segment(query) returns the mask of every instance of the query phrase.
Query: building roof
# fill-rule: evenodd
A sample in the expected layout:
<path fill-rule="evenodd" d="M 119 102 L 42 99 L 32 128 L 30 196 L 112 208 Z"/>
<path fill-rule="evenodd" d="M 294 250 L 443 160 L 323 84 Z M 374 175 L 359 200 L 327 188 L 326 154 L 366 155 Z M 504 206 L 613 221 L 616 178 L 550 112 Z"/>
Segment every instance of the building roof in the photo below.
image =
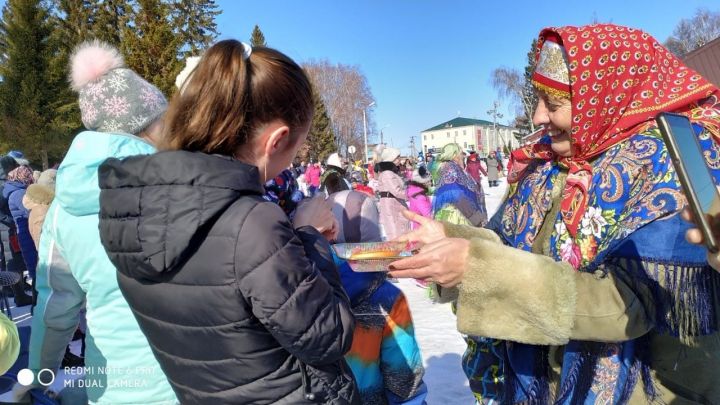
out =
<path fill-rule="evenodd" d="M 694 50 L 683 57 L 683 61 L 691 68 L 695 70 L 712 83 L 717 86 L 720 86 L 720 36 L 714 40 L 697 49 Z"/>
<path fill-rule="evenodd" d="M 477 125 L 482 126 L 491 126 L 494 124 L 490 121 L 458 117 L 451 120 L 442 123 L 431 128 L 427 129 L 421 132 L 426 132 L 451 128 Z M 502 127 L 509 128 L 508 126 L 502 125 L 498 123 L 497 126 Z"/>

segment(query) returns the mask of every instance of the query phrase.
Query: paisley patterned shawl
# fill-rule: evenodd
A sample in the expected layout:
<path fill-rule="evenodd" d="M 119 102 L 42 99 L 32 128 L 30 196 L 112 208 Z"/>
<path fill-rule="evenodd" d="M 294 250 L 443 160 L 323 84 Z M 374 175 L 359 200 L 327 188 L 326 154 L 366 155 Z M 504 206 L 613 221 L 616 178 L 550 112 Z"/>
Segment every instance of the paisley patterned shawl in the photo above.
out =
<path fill-rule="evenodd" d="M 648 34 L 639 30 L 610 24 L 601 24 L 579 27 L 546 28 L 541 32 L 537 46 L 537 60 L 545 40 L 549 40 L 564 46 L 568 57 L 572 106 L 571 140 L 574 152 L 571 158 L 556 157 L 548 145 L 533 145 L 514 151 L 511 158 L 509 182 L 518 182 L 532 159 L 555 160 L 569 169 L 561 206 L 564 222 L 571 235 L 575 236 L 588 207 L 588 189 L 592 176 L 592 166 L 587 162 L 622 141 L 653 126 L 653 118 L 661 111 L 672 111 L 688 115 L 698 102 L 712 95 L 718 95 L 718 89 L 698 74 L 686 66 Z M 693 115 L 694 122 L 701 122 L 714 137 L 720 137 L 720 127 L 717 120 L 700 115 Z"/>
<path fill-rule="evenodd" d="M 433 213 L 437 213 L 446 206 L 451 205 L 458 206 L 463 200 L 471 208 L 472 212 L 479 212 L 483 214 L 487 213 L 484 194 L 480 186 L 455 162 L 450 160 L 441 163 L 437 172 L 435 181 L 436 188 L 433 200 Z"/>
<path fill-rule="evenodd" d="M 720 288 L 719 274 L 708 269 L 703 248 L 690 245 L 682 238 L 689 226 L 677 215 L 686 203 L 669 156 L 652 118 L 660 111 L 674 111 L 690 117 L 716 184 L 720 185 L 720 104 L 718 90 L 677 60 L 645 33 L 621 27 L 601 25 L 544 30 L 543 35 L 556 32 L 569 49 L 572 88 L 573 118 L 572 142 L 578 154 L 572 159 L 558 159 L 550 150 L 547 136 L 538 144 L 520 151 L 511 157 L 525 167 L 523 172 L 515 171 L 515 187 L 490 225 L 507 244 L 530 252 L 544 221 L 553 221 L 554 227 L 548 242 L 551 257 L 570 263 L 579 272 L 609 272 L 645 285 L 652 291 L 655 308 L 655 332 L 676 336 L 685 343 L 691 343 L 694 337 L 716 333 L 718 315 L 716 305 Z M 626 403 L 639 380 L 643 380 L 646 394 L 654 396 L 648 364 L 649 344 L 641 339 L 619 343 L 569 342 L 564 349 L 562 374 L 556 404 Z M 548 403 L 548 347 L 507 343 L 505 363 L 509 369 L 506 390 L 515 402 Z M 568 170 L 568 180 L 563 190 L 557 217 L 547 217 L 552 207 L 552 192 L 561 170 Z"/>
<path fill-rule="evenodd" d="M 566 261 L 583 272 L 608 271 L 647 286 L 652 293 L 655 306 L 655 331 L 679 337 L 684 342 L 691 343 L 695 337 L 717 332 L 718 308 L 714 305 L 720 291 L 720 276 L 707 268 L 704 249 L 684 242 L 684 232 L 690 227 L 676 215 L 686 203 L 667 151 L 656 129 L 650 129 L 613 147 L 592 161 L 593 174 L 588 191 L 589 206 L 581 220 L 576 237 L 571 236 L 560 212 L 553 218 L 547 216 L 552 206 L 552 188 L 557 185 L 558 173 L 565 168 L 552 161 L 534 163 L 515 190 L 500 208 L 499 221 L 491 221 L 493 229 L 511 246 L 530 251 L 544 221 L 553 221 L 554 227 L 549 243 L 550 255 L 558 261 Z M 572 341 L 565 347 L 559 404 L 582 403 L 624 403 L 641 377 L 645 382 L 650 379 L 645 354 L 649 343 L 636 340 L 610 344 Z M 547 365 L 543 360 L 547 355 L 547 348 L 515 343 L 508 345 L 506 364 L 512 364 L 514 378 L 508 378 L 508 388 L 516 398 L 543 401 Z M 698 123 L 693 125 L 716 183 L 720 186 L 720 149 L 711 132 Z M 711 110 L 720 118 L 720 103 L 712 96 L 705 105 L 693 109 L 693 114 L 708 114 Z M 587 393 L 586 401 L 575 402 Z M 585 384 L 577 384 L 577 379 L 584 380 Z"/>

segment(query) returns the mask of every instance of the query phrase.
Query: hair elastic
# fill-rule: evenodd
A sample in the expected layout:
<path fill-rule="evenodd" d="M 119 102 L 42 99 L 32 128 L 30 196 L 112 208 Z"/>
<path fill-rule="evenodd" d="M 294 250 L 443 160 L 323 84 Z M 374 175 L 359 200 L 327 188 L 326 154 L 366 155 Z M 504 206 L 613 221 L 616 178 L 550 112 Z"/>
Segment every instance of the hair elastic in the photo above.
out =
<path fill-rule="evenodd" d="M 241 42 L 241 44 L 243 48 L 243 60 L 248 60 L 252 53 L 252 46 L 244 42 Z"/>

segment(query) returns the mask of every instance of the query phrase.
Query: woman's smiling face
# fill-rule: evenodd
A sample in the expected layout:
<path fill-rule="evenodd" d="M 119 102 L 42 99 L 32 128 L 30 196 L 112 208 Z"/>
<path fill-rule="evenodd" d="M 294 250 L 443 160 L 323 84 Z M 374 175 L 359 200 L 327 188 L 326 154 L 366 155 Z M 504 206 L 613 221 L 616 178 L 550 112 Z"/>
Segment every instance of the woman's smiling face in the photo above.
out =
<path fill-rule="evenodd" d="M 559 155 L 565 157 L 571 157 L 574 153 L 571 142 L 570 135 L 572 112 L 571 103 L 569 99 L 551 97 L 543 92 L 538 92 L 538 104 L 535 112 L 533 116 L 533 123 L 538 126 L 544 126 L 547 130 L 552 142 L 551 146 L 554 152 Z"/>

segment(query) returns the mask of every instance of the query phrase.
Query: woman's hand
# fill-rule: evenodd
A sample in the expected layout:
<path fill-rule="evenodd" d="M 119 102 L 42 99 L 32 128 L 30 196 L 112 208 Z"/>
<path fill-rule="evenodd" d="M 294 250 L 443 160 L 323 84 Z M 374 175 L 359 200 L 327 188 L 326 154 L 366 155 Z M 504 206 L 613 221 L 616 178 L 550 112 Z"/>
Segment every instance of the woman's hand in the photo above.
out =
<path fill-rule="evenodd" d="M 311 226 L 318 230 L 327 240 L 333 240 L 337 236 L 338 228 L 337 222 L 332 213 L 330 204 L 321 196 L 318 196 L 305 201 L 300 204 L 297 209 L 294 217 L 293 226 L 297 229 L 304 226 Z"/>
<path fill-rule="evenodd" d="M 405 210 L 401 213 L 409 220 L 421 224 L 420 228 L 414 230 L 395 239 L 396 241 L 407 242 L 419 242 L 422 244 L 429 244 L 440 240 L 446 238 L 445 229 L 441 222 L 435 221 L 408 210 Z"/>
<path fill-rule="evenodd" d="M 687 231 L 685 236 L 687 241 L 694 244 L 704 244 L 704 240 L 702 232 L 697 228 L 692 228 Z M 713 217 L 709 217 L 710 225 L 716 240 L 720 240 L 720 214 L 718 214 Z M 708 264 L 716 270 L 720 271 L 720 252 L 716 253 L 708 252 L 707 256 Z M 694 222 L 693 215 L 690 209 L 686 207 L 682 212 L 682 218 L 689 222 Z"/>
<path fill-rule="evenodd" d="M 390 276 L 397 278 L 416 278 L 432 281 L 443 287 L 452 287 L 462 282 L 463 275 L 466 271 L 470 245 L 470 241 L 458 238 L 443 238 L 437 241 L 425 245 L 417 255 L 390 263 Z"/>

